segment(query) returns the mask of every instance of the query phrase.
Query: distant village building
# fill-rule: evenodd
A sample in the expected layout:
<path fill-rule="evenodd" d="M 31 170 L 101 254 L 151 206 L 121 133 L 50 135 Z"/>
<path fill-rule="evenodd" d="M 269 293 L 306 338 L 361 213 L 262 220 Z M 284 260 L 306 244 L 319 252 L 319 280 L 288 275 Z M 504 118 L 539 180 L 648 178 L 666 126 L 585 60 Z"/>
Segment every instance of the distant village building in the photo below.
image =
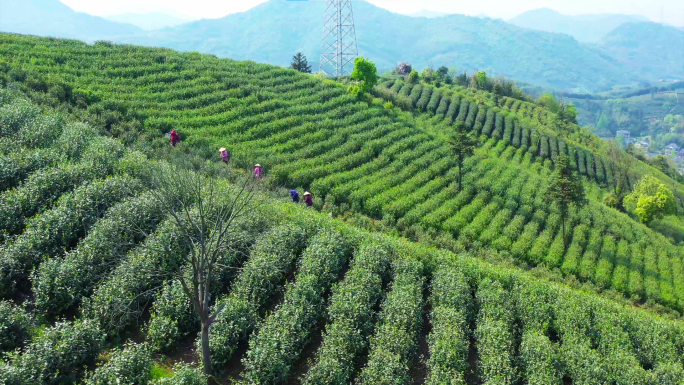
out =
<path fill-rule="evenodd" d="M 634 143 L 634 146 L 637 148 L 644 149 L 648 149 L 650 145 L 650 144 L 648 141 L 644 140 L 639 140 Z"/>
<path fill-rule="evenodd" d="M 618 138 L 622 137 L 625 143 L 629 143 L 631 139 L 631 135 L 629 131 L 625 130 L 618 130 L 616 133 L 616 138 Z"/>
<path fill-rule="evenodd" d="M 645 153 L 646 157 L 650 158 L 654 158 L 660 155 L 663 155 L 659 153 L 650 152 L 652 153 Z"/>
<path fill-rule="evenodd" d="M 664 147 L 668 150 L 672 150 L 676 151 L 679 150 L 679 146 L 675 143 L 671 143 Z"/>

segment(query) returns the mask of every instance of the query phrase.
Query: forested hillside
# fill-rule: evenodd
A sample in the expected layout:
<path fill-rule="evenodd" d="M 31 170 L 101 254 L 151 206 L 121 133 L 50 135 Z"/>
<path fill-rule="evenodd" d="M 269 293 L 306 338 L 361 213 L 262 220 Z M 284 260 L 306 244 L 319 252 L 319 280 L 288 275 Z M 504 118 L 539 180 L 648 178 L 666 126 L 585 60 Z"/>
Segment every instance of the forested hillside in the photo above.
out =
<path fill-rule="evenodd" d="M 230 204 L 246 171 L 259 162 L 265 170 L 259 207 L 233 224 L 231 252 L 222 252 L 209 297 L 212 308 L 222 310 L 207 330 L 212 365 L 221 380 L 238 379 L 240 383 L 443 383 L 447 378 L 471 384 L 487 382 L 677 384 L 684 373 L 684 326 L 679 318 L 684 306 L 684 248 L 638 221 L 635 216 L 603 205 L 603 198 L 621 179 L 632 187 L 646 174 L 654 175 L 681 195 L 682 187 L 646 164 L 638 163 L 623 176 L 600 140 L 537 104 L 469 89 L 385 81 L 373 91 L 386 100 L 353 97 L 341 83 L 273 66 L 161 49 L 2 34 L 0 38 L 0 159 L 4 170 L 0 204 L 0 295 L 9 301 L 2 302 L 3 351 L 22 350 L 4 358 L 0 373 L 11 384 L 72 382 L 85 376 L 87 383 L 100 384 L 114 379 L 145 384 L 164 370 L 156 354 L 195 356 L 193 342 L 202 325 L 181 283 L 164 275 L 198 251 L 184 239 L 183 224 L 167 214 L 177 202 L 187 202 L 189 219 L 199 210 L 210 218 Z M 545 197 L 556 157 L 567 154 L 587 191 L 588 204 L 569 216 L 565 243 L 558 209 Z M 476 152 L 465 161 L 462 190 L 456 185 L 458 168 L 447 139 L 457 124 L 478 135 Z M 204 194 L 174 195 L 156 177 L 176 174 L 174 181 L 202 179 L 217 185 L 211 206 L 198 204 Z M 306 209 L 282 200 L 282 187 L 314 192 L 315 209 Z M 172 384 L 200 376 L 193 368 L 178 366 Z M 220 163 L 216 149 L 226 147 L 232 155 L 230 169 Z M 165 134 L 174 128 L 183 142 L 170 150 Z M 584 292 L 534 276 L 554 276 Z M 644 305 L 670 315 L 666 318 L 633 306 Z M 477 257 L 506 263 L 510 268 L 495 267 Z M 398 239 L 399 234 L 437 247 Z"/>

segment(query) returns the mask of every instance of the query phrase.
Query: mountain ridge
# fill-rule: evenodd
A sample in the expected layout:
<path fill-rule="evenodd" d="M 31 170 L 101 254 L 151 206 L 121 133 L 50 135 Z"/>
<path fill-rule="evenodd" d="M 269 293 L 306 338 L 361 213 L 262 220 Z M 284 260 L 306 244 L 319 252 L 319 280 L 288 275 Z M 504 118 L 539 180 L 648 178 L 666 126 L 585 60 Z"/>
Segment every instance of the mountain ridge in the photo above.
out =
<path fill-rule="evenodd" d="M 597 43 L 610 32 L 621 25 L 628 22 L 638 22 L 651 21 L 647 18 L 639 15 L 603 14 L 566 15 L 549 8 L 542 8 L 528 11 L 508 20 L 508 22 L 520 27 L 555 33 L 563 33 L 573 37 L 580 42 L 589 43 Z"/>

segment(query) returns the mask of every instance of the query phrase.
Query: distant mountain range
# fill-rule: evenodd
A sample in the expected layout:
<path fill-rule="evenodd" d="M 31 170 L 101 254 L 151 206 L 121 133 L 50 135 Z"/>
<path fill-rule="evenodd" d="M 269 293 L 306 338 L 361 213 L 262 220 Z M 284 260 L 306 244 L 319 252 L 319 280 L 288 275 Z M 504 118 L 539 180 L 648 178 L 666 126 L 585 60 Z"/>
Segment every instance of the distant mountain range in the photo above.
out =
<path fill-rule="evenodd" d="M 162 13 L 149 13 L 145 14 L 127 13 L 117 15 L 107 16 L 104 19 L 121 23 L 126 23 L 134 25 L 142 29 L 147 30 L 164 29 L 162 28 L 172 27 L 192 21 L 192 19 L 186 18 L 187 19 L 180 18 Z"/>
<path fill-rule="evenodd" d="M 604 14 L 571 16 L 562 14 L 549 8 L 541 8 L 523 13 L 507 21 L 520 27 L 556 33 L 563 33 L 571 36 L 580 42 L 591 43 L 597 43 L 610 32 L 624 23 L 647 22 L 650 20 L 644 16 L 636 15 Z"/>
<path fill-rule="evenodd" d="M 409 14 L 408 16 L 414 17 L 418 17 L 433 18 L 440 17 L 448 15 L 447 13 L 444 13 L 427 10 L 424 9 L 420 11 L 415 13 Z"/>
<path fill-rule="evenodd" d="M 400 61 L 407 61 L 420 70 L 429 65 L 455 67 L 460 71 L 486 70 L 489 74 L 500 75 L 541 86 L 577 92 L 593 92 L 620 84 L 628 84 L 644 80 L 684 77 L 680 58 L 684 45 L 667 45 L 666 41 L 677 42 L 684 33 L 674 28 L 647 23 L 625 24 L 594 44 L 580 43 L 569 35 L 522 28 L 500 20 L 454 15 L 431 18 L 395 14 L 363 1 L 354 1 L 354 12 L 359 54 L 373 60 L 380 70 L 389 70 Z M 287 66 L 295 52 L 304 52 L 315 71 L 319 60 L 325 3 L 320 1 L 303 1 L 270 0 L 245 12 L 233 14 L 217 19 L 200 20 L 159 30 L 147 31 L 130 24 L 119 23 L 75 12 L 56 0 L 0 0 L 0 31 L 78 38 L 85 40 L 104 39 L 125 43 L 167 47 L 184 51 L 197 51 L 240 60 L 249 60 Z M 59 9 L 59 17 L 55 17 L 52 8 Z M 43 20 L 43 23 L 31 23 L 30 20 Z"/>
<path fill-rule="evenodd" d="M 103 18 L 89 15 L 84 13 L 76 12 L 58 0 L 0 0 L 0 31 L 34 35 L 73 38 L 88 41 L 103 39 L 112 39 L 118 36 L 126 36 L 142 34 L 143 30 L 133 25 L 110 21 Z"/>
<path fill-rule="evenodd" d="M 644 77 L 649 79 L 664 78 L 684 79 L 684 31 L 668 26 L 652 23 L 627 23 L 618 27 L 602 39 L 599 44 L 600 49 L 622 64 Z"/>

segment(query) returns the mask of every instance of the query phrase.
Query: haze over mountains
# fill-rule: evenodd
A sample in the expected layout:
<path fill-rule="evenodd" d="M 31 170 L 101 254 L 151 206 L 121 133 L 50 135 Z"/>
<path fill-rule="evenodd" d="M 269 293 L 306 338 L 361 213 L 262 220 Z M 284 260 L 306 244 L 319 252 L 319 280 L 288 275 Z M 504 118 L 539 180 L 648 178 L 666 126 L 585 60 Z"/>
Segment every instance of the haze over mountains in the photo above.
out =
<path fill-rule="evenodd" d="M 181 18 L 162 13 L 155 12 L 155 13 L 140 14 L 134 13 L 127 13 L 116 15 L 106 16 L 105 19 L 121 23 L 126 23 L 134 25 L 145 30 L 153 30 L 176 26 L 192 21 L 190 18 Z"/>
<path fill-rule="evenodd" d="M 420 70 L 429 65 L 455 67 L 460 71 L 486 70 L 490 74 L 504 76 L 538 85 L 580 92 L 593 92 L 613 85 L 684 77 L 684 42 L 684 31 L 651 23 L 622 24 L 627 27 L 614 29 L 592 44 L 582 43 L 569 35 L 523 28 L 501 20 L 454 15 L 440 16 L 426 11 L 416 17 L 392 13 L 364 1 L 358 1 L 353 4 L 360 55 L 368 57 L 382 70 L 388 70 L 401 61 L 408 61 Z M 215 19 L 207 19 L 150 31 L 125 23 L 119 23 L 75 12 L 57 0 L 0 0 L 0 31 L 74 38 L 90 41 L 101 39 L 151 46 L 160 46 L 186 51 L 197 51 L 240 60 L 249 60 L 287 66 L 295 52 L 304 52 L 315 70 L 319 59 L 325 3 L 319 1 L 301 2 L 271 0 L 247 11 Z M 593 34 L 597 36 L 608 27 L 607 22 L 599 16 L 581 18 L 577 23 L 597 26 Z M 539 12 L 527 12 L 527 20 Z M 134 22 L 131 17 L 116 20 Z M 137 23 L 143 28 L 153 27 Z"/>
<path fill-rule="evenodd" d="M 57 0 L 0 0 L 0 31 L 45 36 L 72 38 L 88 41 L 100 39 L 112 39 L 117 36 L 133 35 L 143 33 L 143 30 L 133 25 L 114 22 L 103 18 L 74 11 L 64 4 Z"/>
<path fill-rule="evenodd" d="M 525 12 L 507 21 L 520 27 L 550 32 L 567 34 L 573 37 L 580 42 L 593 43 L 597 43 L 610 32 L 625 23 L 650 22 L 648 18 L 638 15 L 605 14 L 589 15 L 579 15 L 575 16 L 562 14 L 549 8 L 543 8 Z"/>

